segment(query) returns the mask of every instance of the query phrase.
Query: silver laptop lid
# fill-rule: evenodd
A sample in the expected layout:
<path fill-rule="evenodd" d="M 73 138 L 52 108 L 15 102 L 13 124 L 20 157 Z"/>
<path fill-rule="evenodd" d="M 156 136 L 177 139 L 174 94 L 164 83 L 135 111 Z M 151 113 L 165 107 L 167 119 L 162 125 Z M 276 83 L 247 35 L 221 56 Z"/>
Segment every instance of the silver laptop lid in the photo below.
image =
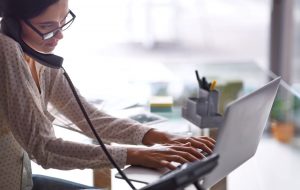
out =
<path fill-rule="evenodd" d="M 219 129 L 216 146 L 214 152 L 220 155 L 218 165 L 213 171 L 204 178 L 203 188 L 209 188 L 215 184 L 254 155 L 256 151 L 263 132 L 268 120 L 269 115 L 280 83 L 280 76 L 259 89 L 233 102 L 226 107 L 224 125 Z"/>

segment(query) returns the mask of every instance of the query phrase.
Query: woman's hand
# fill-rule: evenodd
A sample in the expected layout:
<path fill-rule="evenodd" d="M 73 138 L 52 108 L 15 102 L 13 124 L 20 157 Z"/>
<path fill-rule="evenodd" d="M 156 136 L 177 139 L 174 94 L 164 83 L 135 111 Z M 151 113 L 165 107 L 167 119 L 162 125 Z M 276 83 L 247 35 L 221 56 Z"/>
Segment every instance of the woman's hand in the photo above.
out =
<path fill-rule="evenodd" d="M 154 129 L 152 129 L 146 133 L 143 139 L 143 144 L 145 145 L 164 144 L 169 144 L 169 145 L 173 144 L 175 145 L 190 143 L 191 146 L 197 149 L 200 149 L 209 154 L 211 154 L 215 144 L 215 140 L 209 137 L 182 137 L 165 133 L 165 132 L 158 131 Z"/>
<path fill-rule="evenodd" d="M 127 153 L 127 164 L 134 165 L 138 165 L 147 167 L 152 168 L 162 168 L 166 167 L 173 170 L 177 168 L 170 162 L 176 162 L 182 164 L 188 162 L 192 162 L 204 158 L 204 157 L 196 148 L 192 147 L 190 143 L 182 144 L 181 143 L 176 145 L 157 145 L 149 147 L 142 148 L 138 147 L 128 148 Z"/>
<path fill-rule="evenodd" d="M 172 137 L 171 138 L 169 144 L 181 144 L 190 143 L 192 147 L 203 150 L 205 152 L 209 154 L 211 154 L 213 151 L 215 144 L 215 140 L 209 137 L 204 136 L 202 137 L 178 137 L 174 136 Z"/>

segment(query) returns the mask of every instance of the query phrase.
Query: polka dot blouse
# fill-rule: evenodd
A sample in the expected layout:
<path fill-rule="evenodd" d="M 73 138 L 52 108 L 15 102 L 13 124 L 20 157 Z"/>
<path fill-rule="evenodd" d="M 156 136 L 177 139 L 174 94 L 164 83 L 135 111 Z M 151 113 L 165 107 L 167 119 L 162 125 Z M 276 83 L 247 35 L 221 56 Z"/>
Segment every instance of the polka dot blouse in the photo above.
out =
<path fill-rule="evenodd" d="M 0 189 L 19 189 L 23 182 L 21 182 L 24 177 L 23 163 L 24 153 L 28 154 L 29 158 L 45 168 L 53 168 L 65 170 L 74 169 L 112 167 L 102 150 L 98 145 L 67 141 L 56 137 L 54 132 L 52 123 L 55 118 L 47 109 L 49 104 L 57 110 L 65 117 L 71 121 L 86 135 L 93 138 L 91 131 L 73 95 L 68 83 L 65 78 L 61 69 L 52 69 L 41 65 L 37 63 L 38 71 L 39 89 L 32 76 L 30 70 L 23 53 L 17 42 L 0 33 Z M 80 97 L 84 106 L 92 120 L 97 132 L 105 142 L 113 142 L 131 144 L 141 144 L 142 139 L 146 132 L 150 129 L 130 120 L 118 119 L 106 114 L 92 106 L 81 95 Z M 125 147 L 106 145 L 108 150 L 120 167 L 125 167 L 127 151 Z M 26 175 L 31 175 L 29 171 Z"/>

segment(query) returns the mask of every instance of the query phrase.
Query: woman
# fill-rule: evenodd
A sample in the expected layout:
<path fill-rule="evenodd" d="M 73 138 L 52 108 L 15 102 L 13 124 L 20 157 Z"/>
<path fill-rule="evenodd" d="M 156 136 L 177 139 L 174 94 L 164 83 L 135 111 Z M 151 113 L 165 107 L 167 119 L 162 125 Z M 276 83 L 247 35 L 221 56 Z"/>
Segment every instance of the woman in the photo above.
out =
<path fill-rule="evenodd" d="M 10 32 L 14 33 L 14 31 L 1 30 L 4 32 L 0 36 L 0 144 L 0 189 L 42 189 L 42 186 L 52 184 L 52 189 L 78 189 L 87 187 L 79 184 L 38 176 L 31 175 L 30 166 L 30 159 L 46 168 L 53 168 L 65 170 L 74 169 L 113 167 L 109 161 L 100 146 L 67 141 L 57 138 L 54 133 L 52 123 L 54 117 L 47 111 L 47 105 L 50 104 L 82 130 L 87 136 L 94 138 L 92 133 L 63 73 L 63 69 L 48 67 L 40 63 L 20 47 L 20 41 L 11 38 Z M 93 123 L 97 133 L 108 142 L 148 145 L 148 148 L 115 146 L 105 145 L 119 167 L 123 167 L 127 164 L 140 165 L 155 168 L 166 167 L 170 169 L 176 168 L 171 164 L 172 161 L 182 163 L 191 162 L 204 157 L 197 149 L 201 149 L 208 153 L 212 152 L 215 141 L 209 137 L 189 138 L 182 138 L 149 128 L 128 120 L 115 118 L 106 114 L 90 105 L 84 98 L 79 96 L 89 116 L 93 118 Z M 1 24 L 2 30 L 9 25 L 8 19 L 14 20 L 21 28 L 21 41 L 36 51 L 46 54 L 51 53 L 63 37 L 62 31 L 74 21 L 75 15 L 68 7 L 68 0 L 3 0 L 1 5 L 3 17 Z M 158 147 L 153 144 L 163 144 Z"/>

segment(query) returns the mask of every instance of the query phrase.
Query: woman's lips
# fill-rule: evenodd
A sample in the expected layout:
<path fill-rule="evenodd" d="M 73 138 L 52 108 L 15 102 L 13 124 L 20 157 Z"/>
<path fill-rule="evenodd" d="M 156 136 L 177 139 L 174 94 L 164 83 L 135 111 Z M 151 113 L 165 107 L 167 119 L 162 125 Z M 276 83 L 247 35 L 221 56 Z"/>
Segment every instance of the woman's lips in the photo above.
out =
<path fill-rule="evenodd" d="M 52 43 L 47 43 L 47 46 L 54 47 L 57 45 L 57 42 L 50 42 Z"/>
<path fill-rule="evenodd" d="M 46 44 L 51 47 L 54 47 L 58 44 L 56 43 L 52 43 L 50 44 Z"/>

